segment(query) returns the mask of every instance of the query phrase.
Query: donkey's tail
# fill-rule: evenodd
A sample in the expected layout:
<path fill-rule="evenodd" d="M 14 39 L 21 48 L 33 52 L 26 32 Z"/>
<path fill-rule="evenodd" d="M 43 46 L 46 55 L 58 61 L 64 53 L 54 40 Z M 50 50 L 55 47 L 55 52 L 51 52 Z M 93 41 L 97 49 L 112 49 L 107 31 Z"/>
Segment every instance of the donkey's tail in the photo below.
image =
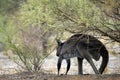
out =
<path fill-rule="evenodd" d="M 105 46 L 103 46 L 100 51 L 102 57 L 102 61 L 101 65 L 99 69 L 99 72 L 102 74 L 106 67 L 108 63 L 109 59 L 109 55 L 107 49 L 106 50 Z"/>

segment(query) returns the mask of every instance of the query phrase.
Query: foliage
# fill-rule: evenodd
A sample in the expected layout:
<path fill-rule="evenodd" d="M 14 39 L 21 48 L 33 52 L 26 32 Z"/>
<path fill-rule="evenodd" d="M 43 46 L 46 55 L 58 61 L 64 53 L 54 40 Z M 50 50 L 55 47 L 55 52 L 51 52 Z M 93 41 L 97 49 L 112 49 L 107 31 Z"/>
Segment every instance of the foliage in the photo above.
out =
<path fill-rule="evenodd" d="M 6 50 L 9 46 L 9 43 L 14 42 L 15 36 L 16 36 L 15 33 L 16 33 L 14 23 L 13 25 L 13 21 L 9 20 L 11 19 L 6 16 L 0 15 L 0 34 L 1 38 L 0 36 L 0 42 L 6 46 Z M 13 37 L 13 35 L 14 35 L 14 36 Z"/>
<path fill-rule="evenodd" d="M 73 32 L 76 33 L 82 33 L 80 32 L 84 33 L 92 31 L 96 31 L 105 36 L 107 36 L 114 40 L 115 41 L 120 42 L 120 28 L 119 21 L 120 23 L 119 16 L 119 10 L 118 12 L 119 8 L 117 2 L 119 2 L 120 1 L 114 2 L 117 0 L 113 1 L 115 0 L 110 0 L 110 3 L 109 0 L 106 0 L 104 5 L 106 5 L 104 9 L 104 10 L 100 8 L 102 7 L 97 7 L 93 4 L 95 3 L 91 3 L 92 0 L 69 0 L 65 1 L 67 0 L 51 0 L 51 4 L 53 4 L 53 8 L 54 12 L 57 16 L 60 21 L 63 21 L 63 24 L 66 24 L 67 28 L 66 26 L 67 31 Z M 110 14 L 106 11 L 110 11 L 108 10 L 111 9 L 111 12 L 114 14 L 108 15 Z M 95 0 L 92 1 L 96 1 L 99 5 L 99 3 L 98 2 L 102 2 L 103 1 L 98 0 L 99 1 Z M 112 34 L 111 35 L 111 30 L 114 33 Z M 115 12 L 117 11 L 117 13 Z M 116 9 L 117 7 L 117 10 Z M 71 22 L 68 22 L 69 21 Z"/>
<path fill-rule="evenodd" d="M 22 24 L 27 26 L 32 25 L 37 26 L 35 25 L 42 27 L 43 29 L 43 25 L 46 30 L 43 31 L 49 31 L 49 29 L 51 29 L 60 33 L 62 33 L 66 31 L 66 30 L 70 32 L 79 33 L 87 33 L 91 31 L 96 31 L 106 36 L 107 36 L 116 41 L 119 42 L 119 20 L 116 20 L 107 16 L 102 12 L 101 8 L 97 7 L 96 7 L 95 3 L 92 3 L 92 0 L 57 0 L 40 0 L 42 1 L 37 0 L 33 1 L 34 0 L 30 0 L 26 2 L 29 4 L 27 6 L 26 3 L 23 5 L 19 13 L 20 13 L 20 21 L 23 21 Z M 110 34 L 111 30 L 115 33 L 114 34 Z M 118 31 L 117 32 L 117 33 L 114 32 Z M 108 34 L 105 33 L 107 32 Z M 115 34 L 116 36 L 113 35 Z M 96 3 L 98 3 L 97 1 Z M 106 2 L 107 4 L 107 1 Z"/>
<path fill-rule="evenodd" d="M 4 15 L 5 14 L 10 14 L 11 12 L 11 14 L 17 10 L 18 10 L 19 7 L 22 2 L 27 1 L 25 0 L 0 0 L 0 13 Z"/>
<path fill-rule="evenodd" d="M 119 17 L 120 13 L 120 6 L 119 8 L 120 4 L 120 1 L 118 0 L 103 0 L 105 1 L 97 0 L 89 0 L 92 2 L 99 8 L 100 8 L 101 12 L 105 15 L 105 18 L 100 19 L 104 21 L 103 22 L 102 24 L 105 28 L 106 30 L 107 28 L 107 32 L 105 32 L 103 28 L 103 30 L 97 28 L 97 30 L 103 34 L 104 35 L 109 37 L 113 40 L 119 42 L 120 42 L 120 15 Z"/>

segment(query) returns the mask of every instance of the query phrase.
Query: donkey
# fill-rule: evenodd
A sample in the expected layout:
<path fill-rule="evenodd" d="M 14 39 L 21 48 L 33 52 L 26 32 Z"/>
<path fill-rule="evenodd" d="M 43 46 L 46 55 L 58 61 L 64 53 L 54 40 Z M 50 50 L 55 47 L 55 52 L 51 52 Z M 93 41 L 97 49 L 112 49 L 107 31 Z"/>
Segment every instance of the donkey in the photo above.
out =
<path fill-rule="evenodd" d="M 96 38 L 90 35 L 84 34 L 76 34 L 74 35 L 69 38 L 64 42 L 59 41 L 61 40 L 57 40 L 57 49 L 56 56 L 60 57 L 58 59 L 57 67 L 58 71 L 58 75 L 59 75 L 60 67 L 61 69 L 61 64 L 63 59 L 66 59 L 67 65 L 67 69 L 65 74 L 67 75 L 68 72 L 70 68 L 71 63 L 70 58 L 77 57 L 78 63 L 78 74 L 83 75 L 83 69 L 82 65 L 83 63 L 83 59 L 86 59 L 88 62 L 92 67 L 96 75 L 97 74 L 102 74 L 106 67 L 108 63 L 109 59 L 109 55 L 107 50 L 103 44 L 102 42 L 101 42 Z M 100 59 L 100 55 L 102 58 L 102 62 L 100 67 L 98 71 L 97 69 L 93 62 L 92 58 L 97 61 Z"/>

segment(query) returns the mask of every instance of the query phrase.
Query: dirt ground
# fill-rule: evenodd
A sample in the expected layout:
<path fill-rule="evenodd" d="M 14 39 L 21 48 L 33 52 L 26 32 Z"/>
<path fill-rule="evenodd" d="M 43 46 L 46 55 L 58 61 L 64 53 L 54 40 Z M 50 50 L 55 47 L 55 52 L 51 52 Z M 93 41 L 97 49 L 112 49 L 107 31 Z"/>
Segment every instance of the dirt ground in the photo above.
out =
<path fill-rule="evenodd" d="M 8 75 L 0 75 L 0 80 L 120 80 L 120 74 L 111 74 L 97 75 L 94 74 L 90 75 L 62 75 L 60 76 L 52 74 L 37 73 L 33 73 L 23 72 L 25 73 L 20 73 Z"/>

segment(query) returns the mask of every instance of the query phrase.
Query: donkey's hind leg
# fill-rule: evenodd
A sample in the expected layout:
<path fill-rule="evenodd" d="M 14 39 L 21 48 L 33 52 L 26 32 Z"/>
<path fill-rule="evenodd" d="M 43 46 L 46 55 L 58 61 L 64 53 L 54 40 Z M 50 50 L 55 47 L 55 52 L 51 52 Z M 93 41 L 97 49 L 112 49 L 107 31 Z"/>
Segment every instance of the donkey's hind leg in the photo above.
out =
<path fill-rule="evenodd" d="M 71 60 L 69 59 L 66 60 L 67 64 L 67 69 L 65 74 L 67 75 L 68 72 L 70 68 L 71 64 Z"/>

